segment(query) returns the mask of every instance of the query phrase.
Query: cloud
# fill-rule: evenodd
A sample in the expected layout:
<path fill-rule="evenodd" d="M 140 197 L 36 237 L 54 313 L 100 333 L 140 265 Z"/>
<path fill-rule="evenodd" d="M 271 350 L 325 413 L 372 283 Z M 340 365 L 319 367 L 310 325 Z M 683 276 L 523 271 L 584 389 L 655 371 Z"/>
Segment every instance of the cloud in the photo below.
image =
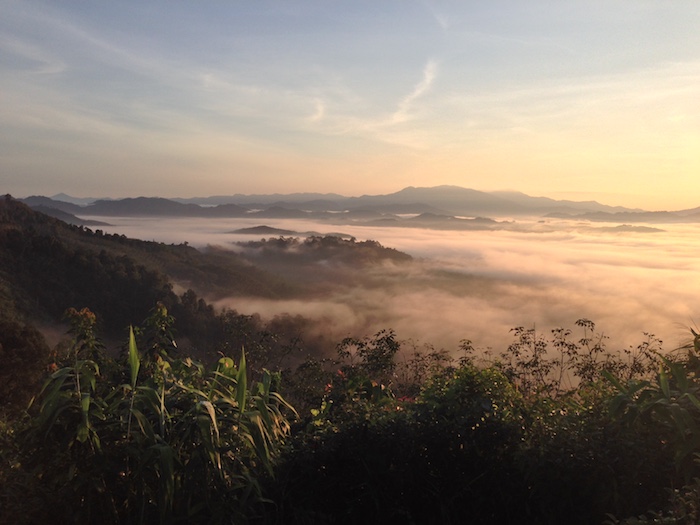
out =
<path fill-rule="evenodd" d="M 434 2 L 430 0 L 426 1 L 422 1 L 421 4 L 429 14 L 433 20 L 440 28 L 444 33 L 448 30 L 450 26 L 450 20 L 448 16 L 443 12 L 438 10 L 438 9 Z"/>
<path fill-rule="evenodd" d="M 325 105 L 322 100 L 316 99 L 315 102 L 315 110 L 313 114 L 308 118 L 312 122 L 318 122 L 324 119 L 325 113 Z"/>
<path fill-rule="evenodd" d="M 17 26 L 31 29 L 24 32 L 23 37 L 37 42 L 36 46 L 46 47 L 41 53 L 49 53 L 48 42 L 54 42 L 53 48 L 61 51 L 66 59 L 75 62 L 89 57 L 113 68 L 115 66 L 135 73 L 146 74 L 155 78 L 162 74 L 165 70 L 163 62 L 155 59 L 147 53 L 130 48 L 124 43 L 117 44 L 104 36 L 98 36 L 97 31 L 79 24 L 65 12 L 27 2 L 23 9 L 14 13 L 13 17 Z"/>
<path fill-rule="evenodd" d="M 419 107 L 419 101 L 427 95 L 432 89 L 438 74 L 438 61 L 430 58 L 423 67 L 420 79 L 407 94 L 398 100 L 393 111 L 389 112 L 386 106 L 377 106 L 375 100 L 368 100 L 360 93 L 334 85 L 327 91 L 324 99 L 333 102 L 329 103 L 315 99 L 316 110 L 308 122 L 314 125 L 310 130 L 314 132 L 331 136 L 348 136 L 361 138 L 410 149 L 423 150 L 433 141 L 427 140 L 425 131 L 410 125 L 420 119 L 428 118 L 430 112 L 424 107 Z"/>
<path fill-rule="evenodd" d="M 399 102 L 397 111 L 393 114 L 389 120 L 389 124 L 395 124 L 405 122 L 410 119 L 410 114 L 415 101 L 417 100 L 429 91 L 437 75 L 437 62 L 432 59 L 428 61 L 423 70 L 423 75 L 421 80 L 414 88 L 412 92 Z"/>

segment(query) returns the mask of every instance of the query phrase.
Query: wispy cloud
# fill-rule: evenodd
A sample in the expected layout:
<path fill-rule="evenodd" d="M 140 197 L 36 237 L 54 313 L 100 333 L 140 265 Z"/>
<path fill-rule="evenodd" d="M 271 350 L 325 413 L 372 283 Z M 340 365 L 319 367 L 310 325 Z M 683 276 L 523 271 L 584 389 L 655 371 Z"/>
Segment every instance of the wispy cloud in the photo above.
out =
<path fill-rule="evenodd" d="M 430 14 L 434 20 L 443 31 L 447 31 L 450 25 L 450 21 L 446 15 L 438 10 L 432 1 L 427 1 L 422 3 L 426 9 Z"/>
<path fill-rule="evenodd" d="M 102 64 L 125 69 L 140 73 L 149 73 L 155 76 L 162 68 L 161 64 L 142 51 L 131 50 L 122 43 L 117 44 L 103 36 L 99 36 L 95 30 L 81 25 L 60 11 L 29 3 L 22 10 L 13 15 L 18 26 L 32 27 L 37 34 L 28 33 L 24 36 L 37 42 L 32 45 L 36 53 L 48 54 L 50 50 L 47 43 L 53 43 L 53 47 L 61 49 L 64 56 L 70 57 L 74 62 L 90 57 Z M 42 38 L 36 39 L 37 35 L 41 34 Z"/>
<path fill-rule="evenodd" d="M 405 122 L 410 119 L 410 115 L 415 102 L 430 90 L 437 75 L 437 62 L 432 59 L 428 61 L 423 70 L 423 75 L 421 80 L 414 88 L 412 92 L 399 102 L 397 111 L 391 116 L 390 123 L 393 124 Z"/>
<path fill-rule="evenodd" d="M 308 118 L 312 122 L 318 122 L 324 119 L 325 113 L 325 103 L 319 99 L 315 99 L 315 110 L 313 114 Z"/>
<path fill-rule="evenodd" d="M 425 132 L 409 125 L 430 113 L 427 106 L 421 106 L 420 102 L 432 89 L 438 75 L 438 60 L 430 59 L 424 65 L 420 79 L 396 104 L 393 112 L 388 113 L 386 107 L 377 106 L 372 100 L 364 99 L 366 105 L 363 115 L 357 115 L 357 103 L 363 99 L 360 93 L 346 91 L 339 93 L 337 89 L 328 96 L 335 101 L 330 107 L 321 99 L 315 99 L 315 111 L 307 121 L 317 126 L 314 131 L 325 134 L 353 136 L 413 149 L 424 149 L 428 144 L 424 137 Z"/>

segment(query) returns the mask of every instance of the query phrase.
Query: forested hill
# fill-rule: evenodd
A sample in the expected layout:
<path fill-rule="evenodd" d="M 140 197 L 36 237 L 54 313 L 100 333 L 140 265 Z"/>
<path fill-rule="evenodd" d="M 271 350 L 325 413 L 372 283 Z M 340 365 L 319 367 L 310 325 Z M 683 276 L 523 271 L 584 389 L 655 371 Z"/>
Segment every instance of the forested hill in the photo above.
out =
<path fill-rule="evenodd" d="M 129 325 L 139 326 L 160 302 L 175 316 L 178 341 L 196 341 L 197 347 L 180 344 L 183 351 L 193 352 L 199 356 L 219 351 L 222 344 L 241 345 L 244 340 L 259 338 L 256 334 L 267 329 L 256 316 L 242 316 L 233 311 L 218 313 L 197 294 L 211 296 L 215 289 L 219 294 L 276 297 L 289 294 L 292 287 L 247 262 L 232 252 L 223 250 L 199 251 L 185 244 L 174 245 L 130 239 L 68 224 L 33 210 L 9 196 L 0 198 L 0 354 L 3 364 L 0 374 L 0 411 L 25 406 L 30 396 L 37 391 L 41 377 L 59 349 L 50 347 L 43 336 L 48 333 L 65 333 L 69 325 L 64 319 L 67 309 L 88 309 L 95 314 L 99 336 L 122 342 Z M 174 282 L 187 291 L 179 296 L 174 291 Z"/>
<path fill-rule="evenodd" d="M 192 289 L 199 295 L 212 299 L 240 296 L 254 296 L 270 298 L 287 298 L 308 293 L 310 282 L 298 282 L 299 268 L 304 266 L 310 275 L 320 278 L 319 269 L 335 271 L 345 267 L 346 271 L 385 261 L 396 263 L 411 262 L 411 256 L 373 241 L 359 241 L 332 236 L 314 236 L 302 241 L 293 237 L 238 244 L 239 253 L 214 246 L 200 251 L 184 243 L 178 245 L 139 240 L 67 223 L 37 211 L 8 195 L 0 200 L 0 301 L 4 312 L 14 312 L 24 318 L 58 320 L 66 308 L 87 306 L 108 321 L 107 331 L 118 330 L 138 320 L 156 301 L 175 302 L 173 289 Z"/>
<path fill-rule="evenodd" d="M 169 299 L 172 289 L 164 275 L 139 264 L 132 258 L 109 247 L 110 242 L 117 244 L 116 238 L 93 244 L 98 235 L 79 227 L 69 227 L 60 221 L 34 211 L 6 196 L 0 205 L 0 294 L 3 304 L 3 316 L 19 318 L 26 322 L 58 321 L 68 307 L 88 307 L 108 320 L 105 327 L 109 331 L 133 322 L 134 318 L 148 312 L 147 304 Z"/>
<path fill-rule="evenodd" d="M 205 254 L 185 244 L 174 245 L 131 239 L 71 225 L 37 212 L 7 195 L 0 203 L 0 299 L 5 317 L 8 313 L 27 319 L 59 319 L 67 307 L 90 307 L 106 321 L 105 330 L 110 331 L 123 329 L 126 325 L 140 321 L 157 301 L 173 302 L 173 282 L 185 288 L 192 288 L 202 295 L 256 295 L 270 297 L 285 296 L 292 288 L 282 281 L 253 266 L 232 252 L 217 249 Z"/>
<path fill-rule="evenodd" d="M 236 243 L 247 257 L 257 261 L 269 261 L 280 264 L 312 264 L 321 261 L 325 264 L 332 263 L 346 265 L 359 266 L 387 261 L 395 263 L 406 263 L 412 260 L 411 256 L 392 248 L 388 248 L 375 241 L 370 240 L 357 242 L 354 238 L 346 239 L 336 236 L 311 236 L 301 240 L 295 237 L 283 237 Z"/>
<path fill-rule="evenodd" d="M 360 266 L 388 260 L 410 260 L 409 256 L 370 241 L 343 240 L 337 237 L 312 239 L 302 243 L 293 239 L 279 240 L 283 245 L 297 247 L 301 256 L 284 261 L 286 266 L 266 269 L 270 246 L 280 244 L 270 241 L 262 243 L 265 249 L 247 246 L 247 257 L 225 249 L 212 247 L 201 251 L 186 244 L 177 245 L 138 240 L 66 223 L 37 211 L 7 195 L 0 199 L 0 357 L 7 366 L 0 373 L 0 396 L 13 391 L 17 370 L 39 377 L 51 351 L 41 333 L 65 333 L 68 326 L 63 317 L 68 308 L 88 309 L 96 315 L 99 335 L 121 342 L 129 325 L 139 326 L 161 302 L 175 318 L 175 330 L 182 350 L 199 356 L 214 355 L 226 347 L 239 348 L 245 344 L 254 360 L 257 341 L 273 338 L 275 345 L 285 346 L 291 340 L 299 341 L 309 321 L 297 316 L 282 316 L 265 322 L 258 315 L 240 315 L 235 310 L 216 312 L 204 299 L 233 298 L 237 296 L 275 298 L 305 297 L 323 277 L 332 282 L 342 272 L 352 272 Z M 306 338 L 306 350 L 320 352 L 320 342 L 315 346 Z M 305 273 L 310 276 L 305 284 L 298 276 Z M 300 266 L 306 269 L 294 275 L 292 269 Z M 186 341 L 195 342 L 197 349 Z"/>

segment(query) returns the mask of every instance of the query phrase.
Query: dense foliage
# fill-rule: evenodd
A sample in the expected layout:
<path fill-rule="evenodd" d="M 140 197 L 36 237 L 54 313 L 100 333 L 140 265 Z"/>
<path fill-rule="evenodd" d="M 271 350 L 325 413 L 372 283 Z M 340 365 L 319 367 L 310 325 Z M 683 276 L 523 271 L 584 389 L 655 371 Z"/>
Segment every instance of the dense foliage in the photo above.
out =
<path fill-rule="evenodd" d="M 429 349 L 401 362 L 394 358 L 400 350 L 393 332 L 380 332 L 372 338 L 340 343 L 336 372 L 327 378 L 324 396 L 303 430 L 295 433 L 270 490 L 283 509 L 283 523 L 353 523 L 357 522 L 462 523 L 466 518 L 475 523 L 600 523 L 609 515 L 625 516 L 666 504 L 664 488 L 681 482 L 660 428 L 632 426 L 608 409 L 618 394 L 611 382 L 600 374 L 612 369 L 620 372 L 621 381 L 636 381 L 652 373 L 660 359 L 649 341 L 618 356 L 606 350 L 602 336 L 593 336 L 594 323 L 581 319 L 583 338 L 571 340 L 569 330 L 557 330 L 548 338 L 517 327 L 513 344 L 499 356 L 474 359 L 470 341 L 463 341 L 464 356 L 457 362 Z"/>
<path fill-rule="evenodd" d="M 301 264 L 311 261 L 321 261 L 352 265 L 356 266 L 381 261 L 406 262 L 412 260 L 411 256 L 394 249 L 385 247 L 375 241 L 357 241 L 353 238 L 347 239 L 335 235 L 319 236 L 314 235 L 301 240 L 296 237 L 282 237 L 237 243 L 249 256 L 258 259 L 272 259 L 278 262 L 282 261 L 288 263 Z"/>
<path fill-rule="evenodd" d="M 222 357 L 212 370 L 190 359 L 172 359 L 167 352 L 173 347 L 170 331 L 172 319 L 162 305 L 156 308 L 136 337 L 132 329 L 125 355 L 117 361 L 107 358 L 93 332 L 95 319 L 90 310 L 70 311 L 72 340 L 68 353 L 56 365 L 30 410 L 31 418 L 17 435 L 18 455 L 12 459 L 22 465 L 7 476 L 3 502 L 4 517 L 14 523 L 168 523 L 183 519 L 189 522 L 235 522 L 247 518 L 247 510 L 262 500 L 258 480 L 270 472 L 282 438 L 290 431 L 286 415 L 295 413 L 277 391 L 277 377 L 266 371 L 259 382 L 248 387 L 245 358 L 242 353 L 237 366 L 231 357 Z"/>
<path fill-rule="evenodd" d="M 101 328 L 109 335 L 121 335 L 125 326 L 140 322 L 157 301 L 175 308 L 179 300 L 174 292 L 172 281 L 184 287 L 194 283 L 200 294 L 215 292 L 227 296 L 239 294 L 277 297 L 286 294 L 290 285 L 254 267 L 232 252 L 211 247 L 206 254 L 185 244 L 173 245 L 129 239 L 122 235 L 111 235 L 79 226 L 73 226 L 35 211 L 6 195 L 0 202 L 0 304 L 3 308 L 3 317 L 59 321 L 65 309 L 77 305 L 89 307 L 103 324 Z"/>
<path fill-rule="evenodd" d="M 461 523 L 466 517 L 477 523 L 619 523 L 626 516 L 625 524 L 663 518 L 668 523 L 694 523 L 700 498 L 694 454 L 698 451 L 700 416 L 697 348 L 692 345 L 679 355 L 662 357 L 653 337 L 622 354 L 609 353 L 591 321 L 580 320 L 581 339 L 572 339 L 569 330 L 557 330 L 547 337 L 516 327 L 513 344 L 498 356 L 482 355 L 464 340 L 459 360 L 429 348 L 408 352 L 390 329 L 362 339 L 347 339 L 338 344 L 336 357 L 322 362 L 311 359 L 281 373 L 249 368 L 242 353 L 236 362 L 224 354 L 211 368 L 189 358 L 174 358 L 173 317 L 159 304 L 139 327 L 131 331 L 120 358 L 109 359 L 95 333 L 95 316 L 88 310 L 69 310 L 70 344 L 56 362 L 26 416 L 9 420 L 3 429 L 1 510 L 4 517 L 18 523 L 170 523 L 181 520 L 191 523 L 354 523 L 358 522 Z M 305 407 L 296 414 L 285 398 Z"/>

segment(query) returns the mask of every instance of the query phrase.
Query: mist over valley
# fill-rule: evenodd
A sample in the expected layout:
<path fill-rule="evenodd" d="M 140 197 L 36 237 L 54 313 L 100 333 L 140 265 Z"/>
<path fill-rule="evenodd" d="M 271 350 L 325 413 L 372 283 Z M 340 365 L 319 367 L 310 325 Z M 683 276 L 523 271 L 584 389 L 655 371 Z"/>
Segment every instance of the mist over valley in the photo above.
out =
<path fill-rule="evenodd" d="M 386 328 L 394 329 L 400 338 L 457 352 L 460 339 L 471 339 L 478 348 L 501 350 L 512 341 L 511 327 L 533 327 L 544 334 L 556 327 L 572 327 L 578 318 L 592 319 L 614 349 L 638 345 L 650 332 L 664 341 L 664 348 L 671 349 L 687 341 L 688 326 L 696 326 L 692 304 L 698 290 L 696 251 L 699 229 L 692 211 L 655 213 L 591 204 L 541 200 L 517 194 L 519 201 L 506 208 L 499 199 L 479 194 L 480 204 L 472 206 L 446 198 L 451 191 L 437 191 L 440 199 L 429 189 L 412 189 L 385 197 L 364 197 L 361 208 L 329 206 L 328 201 L 308 200 L 315 195 L 238 197 L 237 205 L 260 207 L 239 217 L 195 216 L 175 216 L 151 209 L 154 217 L 135 211 L 133 216 L 89 215 L 94 206 L 70 208 L 84 220 L 101 222 L 103 231 L 167 243 L 185 243 L 203 250 L 213 247 L 237 252 L 254 264 L 294 284 L 293 297 L 277 298 L 240 295 L 233 297 L 207 296 L 215 305 L 271 319 L 279 315 L 301 315 L 311 321 L 311 332 L 322 332 L 328 341 L 350 336 L 364 336 Z M 410 261 L 391 258 L 357 260 L 319 255 L 303 256 L 298 248 L 307 238 L 327 236 L 356 240 L 356 246 L 371 240 L 411 256 Z M 298 239 L 280 249 L 272 250 L 273 239 Z M 425 209 L 458 211 L 466 216 L 441 215 Z M 220 201 L 199 199 L 198 208 L 212 202 L 231 207 Z M 490 217 L 479 217 L 477 211 L 494 211 Z M 409 202 L 420 193 L 425 200 Z M 318 209 L 309 212 L 310 202 L 315 202 Z M 551 211 L 566 208 L 568 215 Z"/>

